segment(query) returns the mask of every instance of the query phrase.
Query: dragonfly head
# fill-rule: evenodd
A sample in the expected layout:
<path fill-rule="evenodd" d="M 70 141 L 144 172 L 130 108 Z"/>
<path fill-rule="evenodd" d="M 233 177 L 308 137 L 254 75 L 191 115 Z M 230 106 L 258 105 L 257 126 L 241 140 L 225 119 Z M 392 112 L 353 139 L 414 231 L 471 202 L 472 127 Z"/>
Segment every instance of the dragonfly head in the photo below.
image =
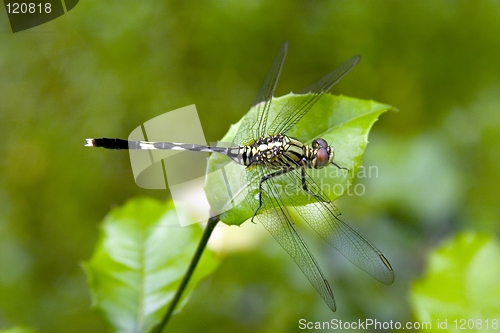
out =
<path fill-rule="evenodd" d="M 312 167 L 316 169 L 320 169 L 328 165 L 333 162 L 334 156 L 334 152 L 332 147 L 328 145 L 328 143 L 323 138 L 317 138 L 312 143 Z"/>

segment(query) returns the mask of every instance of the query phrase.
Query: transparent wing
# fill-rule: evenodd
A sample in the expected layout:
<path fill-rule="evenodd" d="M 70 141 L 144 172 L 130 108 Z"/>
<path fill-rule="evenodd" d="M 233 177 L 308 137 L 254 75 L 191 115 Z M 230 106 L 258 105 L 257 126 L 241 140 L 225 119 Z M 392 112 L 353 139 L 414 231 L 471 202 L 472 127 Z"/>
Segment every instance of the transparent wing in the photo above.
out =
<path fill-rule="evenodd" d="M 277 188 L 272 179 L 263 183 L 263 191 L 262 195 L 263 201 L 263 206 L 256 217 L 271 234 L 285 251 L 290 255 L 306 277 L 325 301 L 332 311 L 336 310 L 335 300 L 331 289 L 318 264 L 300 235 L 296 229 L 288 211 L 284 205 Z M 257 208 L 258 204 L 258 199 L 254 196 L 251 206 Z M 263 168 L 259 167 L 257 169 L 261 176 L 264 176 Z M 258 189 L 259 181 L 253 183 L 255 186 L 254 190 Z"/>
<path fill-rule="evenodd" d="M 307 194 L 301 187 L 297 187 L 297 191 L 301 191 L 311 199 L 311 203 L 304 206 L 294 205 L 295 209 L 299 214 L 311 227 L 318 235 L 335 248 L 345 257 L 355 265 L 366 272 L 379 281 L 388 285 L 393 283 L 394 279 L 394 272 L 389 262 L 381 252 L 355 230 L 345 222 L 340 219 L 340 213 L 333 203 L 327 199 L 315 181 L 305 172 L 308 190 L 315 195 Z M 300 178 L 299 170 L 282 175 L 281 177 L 287 177 L 286 182 L 298 183 L 297 178 Z M 293 203 L 297 196 L 290 195 L 289 197 Z"/>
<path fill-rule="evenodd" d="M 251 140 L 261 137 L 265 132 L 269 110 L 271 105 L 272 99 L 283 65 L 287 53 L 288 43 L 285 42 L 278 53 L 265 80 L 252 104 L 252 107 L 256 107 L 256 112 L 248 113 L 233 140 L 233 145 L 245 145 Z"/>
<path fill-rule="evenodd" d="M 284 134 L 300 120 L 324 94 L 327 92 L 343 77 L 359 62 L 361 56 L 353 56 L 336 69 L 311 85 L 299 91 L 299 94 L 309 94 L 307 98 L 298 100 L 290 100 L 280 111 L 267 130 L 267 134 L 271 135 L 276 134 Z"/>

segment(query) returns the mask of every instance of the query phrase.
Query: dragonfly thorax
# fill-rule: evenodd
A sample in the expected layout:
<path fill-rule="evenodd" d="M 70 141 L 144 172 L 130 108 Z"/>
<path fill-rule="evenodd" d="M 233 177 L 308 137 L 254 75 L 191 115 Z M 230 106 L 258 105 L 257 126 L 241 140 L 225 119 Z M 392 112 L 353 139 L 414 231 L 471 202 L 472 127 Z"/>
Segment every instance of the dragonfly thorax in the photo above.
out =
<path fill-rule="evenodd" d="M 295 169 L 301 167 L 315 168 L 317 169 L 322 168 L 333 162 L 333 150 L 324 139 L 315 139 L 310 147 L 305 145 L 298 140 L 284 135 L 272 135 L 267 137 L 263 137 L 256 140 L 248 145 L 241 148 L 240 152 L 241 156 L 240 163 L 250 167 L 260 165 L 268 168 L 277 170 L 282 169 Z"/>

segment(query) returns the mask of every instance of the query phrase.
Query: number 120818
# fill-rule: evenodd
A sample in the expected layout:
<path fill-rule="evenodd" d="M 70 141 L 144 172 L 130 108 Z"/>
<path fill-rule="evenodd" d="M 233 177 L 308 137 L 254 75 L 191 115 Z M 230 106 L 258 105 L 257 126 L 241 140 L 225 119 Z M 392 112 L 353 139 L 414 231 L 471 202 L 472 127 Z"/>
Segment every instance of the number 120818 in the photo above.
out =
<path fill-rule="evenodd" d="M 8 3 L 7 2 L 6 7 L 8 14 L 27 14 L 32 13 L 30 14 L 39 13 L 50 13 L 52 9 L 51 7 L 51 3 L 47 3 L 43 4 L 41 3 L 37 4 L 33 3 Z"/>

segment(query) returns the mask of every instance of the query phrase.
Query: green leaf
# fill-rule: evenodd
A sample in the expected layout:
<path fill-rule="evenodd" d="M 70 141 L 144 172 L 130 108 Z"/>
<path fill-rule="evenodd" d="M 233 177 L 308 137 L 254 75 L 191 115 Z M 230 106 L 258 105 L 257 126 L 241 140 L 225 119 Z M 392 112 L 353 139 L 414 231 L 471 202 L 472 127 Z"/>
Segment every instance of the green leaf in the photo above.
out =
<path fill-rule="evenodd" d="M 171 203 L 164 203 L 151 199 L 142 198 L 131 200 L 121 207 L 113 209 L 103 222 L 99 241 L 90 260 L 84 266 L 88 276 L 88 283 L 92 293 L 93 305 L 117 332 L 147 332 L 159 322 L 172 298 L 187 268 L 201 236 L 201 229 L 196 225 L 180 228 L 177 215 Z M 205 276 L 211 273 L 216 267 L 215 258 L 206 250 L 184 294 L 184 303 L 190 290 Z"/>
<path fill-rule="evenodd" d="M 309 145 L 315 138 L 323 138 L 335 149 L 335 162 L 342 167 L 348 168 L 349 172 L 340 170 L 332 165 L 319 170 L 308 170 L 309 175 L 319 184 L 324 192 L 332 201 L 343 195 L 348 188 L 352 186 L 362 162 L 362 157 L 368 142 L 367 138 L 372 125 L 378 118 L 380 114 L 389 110 L 394 110 L 391 106 L 371 101 L 362 100 L 343 96 L 335 96 L 326 93 L 298 123 L 285 134 Z M 222 213 L 221 220 L 227 224 L 241 224 L 253 215 L 255 209 L 248 205 L 248 201 L 255 200 L 254 198 L 248 200 L 244 198 L 244 192 L 238 192 L 244 178 L 245 167 L 234 163 L 230 163 L 228 158 L 220 154 L 213 154 L 210 159 L 209 173 L 205 190 L 212 209 L 216 212 Z M 286 103 L 293 99 L 304 99 L 307 95 L 288 94 L 282 97 L 274 98 L 270 109 L 268 125 Z M 221 141 L 230 142 L 244 119 L 233 126 Z M 292 199 L 296 203 L 308 204 L 303 194 L 298 192 Z M 253 107 L 246 116 L 251 116 L 257 111 Z M 230 201 L 230 197 L 236 197 L 236 204 Z M 280 184 L 279 176 L 275 182 L 286 187 L 286 183 Z M 220 173 L 223 167 L 225 174 Z"/>
<path fill-rule="evenodd" d="M 462 331 L 459 326 L 465 323 L 465 329 L 475 328 L 479 331 L 491 332 L 500 330 L 500 241 L 490 234 L 469 232 L 457 235 L 453 238 L 430 254 L 427 272 L 425 276 L 413 284 L 411 291 L 411 300 L 416 317 L 421 321 L 431 322 L 433 327 L 437 327 L 437 322 L 446 322 L 448 327 L 439 331 L 448 332 Z M 496 329 L 492 329 L 493 320 L 496 320 Z M 481 324 L 482 328 L 478 327 L 477 323 Z M 485 325 L 489 324 L 489 328 Z"/>

